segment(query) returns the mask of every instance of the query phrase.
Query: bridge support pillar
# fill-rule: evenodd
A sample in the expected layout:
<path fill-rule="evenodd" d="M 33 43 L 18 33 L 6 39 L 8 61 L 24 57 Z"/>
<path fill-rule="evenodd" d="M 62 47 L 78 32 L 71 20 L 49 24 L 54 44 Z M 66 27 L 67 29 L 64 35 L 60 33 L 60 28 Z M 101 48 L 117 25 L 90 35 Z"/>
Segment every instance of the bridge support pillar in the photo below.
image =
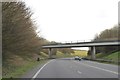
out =
<path fill-rule="evenodd" d="M 49 50 L 48 55 L 50 59 L 52 54 L 52 49 L 50 47 Z"/>
<path fill-rule="evenodd" d="M 92 48 L 91 46 L 91 58 L 94 60 L 96 58 L 95 53 L 96 55 L 96 50 L 94 45 Z"/>

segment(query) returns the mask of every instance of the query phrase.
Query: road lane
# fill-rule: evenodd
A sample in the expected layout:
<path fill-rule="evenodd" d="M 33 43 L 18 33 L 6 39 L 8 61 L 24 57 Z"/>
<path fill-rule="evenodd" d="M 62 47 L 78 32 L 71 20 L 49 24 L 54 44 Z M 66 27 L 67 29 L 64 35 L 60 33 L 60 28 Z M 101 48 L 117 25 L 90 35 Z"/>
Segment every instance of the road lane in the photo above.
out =
<path fill-rule="evenodd" d="M 52 61 L 45 66 L 41 70 L 34 78 L 36 77 L 37 78 L 118 78 L 118 74 L 117 74 L 110 72 L 111 71 L 118 73 L 118 67 L 114 65 L 106 65 L 102 63 L 100 64 L 95 62 L 83 61 L 78 61 L 66 59 L 56 59 Z M 101 69 L 94 68 L 95 67 L 97 67 Z M 90 67 L 90 66 L 94 66 L 94 67 Z M 106 69 L 104 70 L 100 70 L 102 69 Z M 108 71 L 104 71 L 106 70 L 110 70 Z"/>
<path fill-rule="evenodd" d="M 78 74 L 76 69 L 73 68 L 73 66 L 69 60 L 55 60 L 53 61 L 44 67 L 41 71 L 37 77 L 38 78 L 79 78 L 79 74 Z"/>
<path fill-rule="evenodd" d="M 101 68 L 101 66 L 97 67 L 95 67 L 99 65 L 95 65 L 88 63 L 83 62 L 83 61 L 80 62 L 76 61 L 78 62 L 74 61 L 76 64 L 77 65 L 79 66 L 82 65 L 80 66 L 84 65 L 84 69 L 86 70 L 83 70 L 85 74 L 86 78 L 118 78 L 118 71 L 114 71 L 110 69 L 109 69 L 108 65 L 106 68 Z M 117 70 L 118 70 L 117 66 L 116 69 Z M 100 64 L 103 65 L 105 64 Z M 113 66 L 114 66 L 114 65 L 113 64 Z M 105 67 L 105 66 L 104 65 L 104 67 Z M 82 67 L 82 69 L 83 69 L 83 68 Z"/>
<path fill-rule="evenodd" d="M 52 60 L 48 62 L 42 66 L 32 78 L 36 78 L 41 71 L 46 65 L 52 61 L 54 60 Z"/>
<path fill-rule="evenodd" d="M 93 61 L 89 61 L 85 60 L 81 62 L 83 63 L 97 67 L 103 68 L 104 69 L 108 69 L 112 71 L 118 72 L 118 66 L 109 64 L 101 63 L 100 63 Z"/>

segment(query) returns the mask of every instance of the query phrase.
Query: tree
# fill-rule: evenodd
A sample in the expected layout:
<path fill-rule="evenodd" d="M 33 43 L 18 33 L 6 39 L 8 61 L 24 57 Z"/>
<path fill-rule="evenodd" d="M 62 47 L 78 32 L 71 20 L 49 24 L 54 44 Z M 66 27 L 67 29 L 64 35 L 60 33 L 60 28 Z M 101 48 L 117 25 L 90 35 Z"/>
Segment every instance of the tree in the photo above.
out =
<path fill-rule="evenodd" d="M 25 3 L 23 2 L 3 2 L 2 5 L 2 31 L 3 37 L 2 35 L 3 46 L 2 44 L 3 52 L 3 58 L 4 60 L 13 54 L 23 56 L 27 55 L 31 56 L 36 53 L 39 53 L 40 51 L 40 47 L 43 43 L 44 39 L 42 37 L 38 37 L 36 31 L 36 27 L 35 23 L 32 19 L 31 17 L 33 13 L 31 12 L 30 8 L 26 7 Z"/>

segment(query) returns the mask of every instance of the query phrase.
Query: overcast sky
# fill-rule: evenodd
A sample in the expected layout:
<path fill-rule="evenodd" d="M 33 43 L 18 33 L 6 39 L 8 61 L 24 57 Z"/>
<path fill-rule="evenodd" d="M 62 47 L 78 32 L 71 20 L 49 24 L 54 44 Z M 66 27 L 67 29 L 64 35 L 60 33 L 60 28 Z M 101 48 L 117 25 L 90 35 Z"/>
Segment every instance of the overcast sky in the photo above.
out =
<path fill-rule="evenodd" d="M 27 0 L 25 1 L 27 5 L 28 6 L 29 6 L 34 14 L 33 13 L 33 17 L 37 23 L 38 29 L 41 33 L 43 37 L 50 41 L 54 41 L 58 42 L 65 41 L 84 40 L 86 40 L 93 39 L 96 34 L 106 29 L 112 28 L 114 26 L 118 23 L 118 1 L 120 1 L 120 0 Z"/>

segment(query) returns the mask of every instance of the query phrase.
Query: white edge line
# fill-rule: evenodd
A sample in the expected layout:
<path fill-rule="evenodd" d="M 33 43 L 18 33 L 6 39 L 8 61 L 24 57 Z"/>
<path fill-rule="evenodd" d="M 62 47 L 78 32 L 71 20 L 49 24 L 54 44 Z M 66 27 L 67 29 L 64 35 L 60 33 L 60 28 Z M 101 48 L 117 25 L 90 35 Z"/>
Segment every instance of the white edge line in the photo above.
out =
<path fill-rule="evenodd" d="M 42 66 L 32 78 L 33 78 L 33 80 L 34 80 L 34 78 L 38 77 L 37 76 L 46 65 L 52 61 L 54 60 L 52 60 L 48 62 Z"/>
<path fill-rule="evenodd" d="M 98 69 L 109 72 L 113 73 L 118 75 L 118 73 L 113 71 L 101 68 L 89 65 L 88 64 L 80 63 L 81 64 L 91 67 Z M 78 63 L 77 61 L 76 63 Z M 74 60 L 74 62 L 75 62 L 75 61 Z"/>

